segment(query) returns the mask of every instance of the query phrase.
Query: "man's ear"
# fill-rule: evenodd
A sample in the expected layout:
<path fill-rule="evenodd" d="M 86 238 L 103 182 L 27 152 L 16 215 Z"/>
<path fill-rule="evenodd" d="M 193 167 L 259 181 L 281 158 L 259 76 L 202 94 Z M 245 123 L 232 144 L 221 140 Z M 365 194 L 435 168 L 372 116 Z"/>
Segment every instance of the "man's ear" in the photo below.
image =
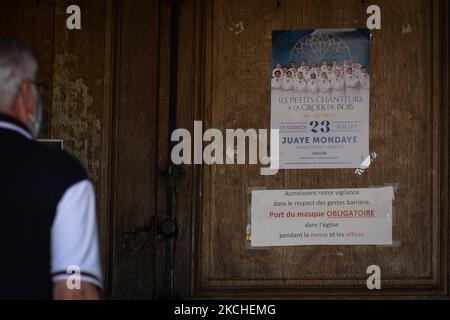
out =
<path fill-rule="evenodd" d="M 21 122 L 28 125 L 30 120 L 29 114 L 32 114 L 34 110 L 32 109 L 34 108 L 32 94 L 31 82 L 28 80 L 23 80 L 20 91 L 16 101 L 16 112 L 17 116 Z"/>

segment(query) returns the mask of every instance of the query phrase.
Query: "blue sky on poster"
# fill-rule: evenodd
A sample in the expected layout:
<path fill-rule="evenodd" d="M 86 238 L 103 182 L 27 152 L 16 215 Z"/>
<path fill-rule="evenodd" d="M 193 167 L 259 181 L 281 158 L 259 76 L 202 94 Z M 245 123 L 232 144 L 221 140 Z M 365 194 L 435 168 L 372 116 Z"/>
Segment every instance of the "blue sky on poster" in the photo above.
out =
<path fill-rule="evenodd" d="M 276 63 L 281 63 L 282 65 L 289 66 L 292 58 L 298 65 L 301 59 L 305 59 L 309 65 L 314 61 L 320 66 L 323 59 L 327 59 L 330 64 L 334 58 L 340 65 L 345 57 L 349 58 L 351 63 L 354 59 L 359 59 L 361 64 L 366 66 L 370 73 L 370 31 L 367 29 L 307 29 L 303 30 L 274 30 L 272 34 L 272 68 L 275 68 Z M 303 46 L 301 51 L 297 51 L 296 54 L 292 55 L 294 47 L 298 44 L 301 39 Z M 322 37 L 320 35 L 328 37 L 330 34 L 334 42 L 328 41 L 316 41 Z M 317 40 L 311 42 L 311 38 Z M 308 40 L 311 45 L 306 44 Z"/>

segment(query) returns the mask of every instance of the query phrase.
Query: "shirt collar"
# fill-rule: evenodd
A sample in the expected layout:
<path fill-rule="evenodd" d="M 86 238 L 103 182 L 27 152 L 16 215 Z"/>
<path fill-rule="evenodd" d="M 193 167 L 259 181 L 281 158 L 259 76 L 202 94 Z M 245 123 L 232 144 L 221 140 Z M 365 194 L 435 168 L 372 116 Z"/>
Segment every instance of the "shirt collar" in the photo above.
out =
<path fill-rule="evenodd" d="M 32 140 L 33 138 L 28 128 L 18 120 L 8 115 L 1 113 L 0 114 L 0 129 L 5 129 L 9 130 L 14 131 L 21 134 L 27 138 L 28 139 Z"/>

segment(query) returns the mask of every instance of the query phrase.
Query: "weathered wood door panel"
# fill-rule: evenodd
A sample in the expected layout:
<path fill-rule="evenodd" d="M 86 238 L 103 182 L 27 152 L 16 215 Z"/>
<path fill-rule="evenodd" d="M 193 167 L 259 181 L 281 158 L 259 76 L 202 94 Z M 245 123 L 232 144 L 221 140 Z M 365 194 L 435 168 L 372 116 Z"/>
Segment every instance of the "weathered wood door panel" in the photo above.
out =
<path fill-rule="evenodd" d="M 179 213 L 183 230 L 192 231 L 191 237 L 178 239 L 183 250 L 177 250 L 177 288 L 182 295 L 196 297 L 243 297 L 375 296 L 379 295 L 412 296 L 448 296 L 448 184 L 447 139 L 448 135 L 447 82 L 447 20 L 448 6 L 446 1 L 380 1 L 376 3 L 382 8 L 382 29 L 373 32 L 371 48 L 372 80 L 370 114 L 370 149 L 379 155 L 373 165 L 363 176 L 354 175 L 353 170 L 282 170 L 275 176 L 259 176 L 259 166 L 235 165 L 193 166 L 187 181 L 179 186 L 180 201 L 191 205 Z M 179 126 L 192 128 L 192 120 L 202 120 L 204 129 L 211 128 L 270 128 L 271 33 L 273 29 L 350 28 L 365 28 L 369 2 L 352 0 L 326 1 L 299 0 L 185 1 L 183 27 L 193 36 L 181 40 L 187 50 L 180 51 L 180 61 L 194 61 L 184 69 L 196 80 L 183 79 L 179 90 L 185 99 L 179 106 L 179 112 L 184 115 Z M 245 240 L 250 189 L 260 187 L 271 189 L 286 189 L 383 186 L 388 184 L 396 187 L 393 235 L 395 246 L 282 247 L 255 250 L 248 247 Z M 382 291 L 372 292 L 366 288 L 366 268 L 373 264 L 380 265 L 382 272 Z M 191 279 L 185 276 L 186 261 L 191 261 Z"/>
<path fill-rule="evenodd" d="M 159 19 L 160 1 L 115 1 L 114 6 L 115 37 L 114 42 L 114 94 L 112 138 L 111 142 L 112 176 L 111 205 L 109 233 L 110 239 L 108 250 L 110 259 L 108 263 L 108 285 L 109 295 L 114 298 L 131 298 L 150 299 L 155 293 L 155 255 L 156 223 L 156 194 L 158 133 L 158 93 Z"/>

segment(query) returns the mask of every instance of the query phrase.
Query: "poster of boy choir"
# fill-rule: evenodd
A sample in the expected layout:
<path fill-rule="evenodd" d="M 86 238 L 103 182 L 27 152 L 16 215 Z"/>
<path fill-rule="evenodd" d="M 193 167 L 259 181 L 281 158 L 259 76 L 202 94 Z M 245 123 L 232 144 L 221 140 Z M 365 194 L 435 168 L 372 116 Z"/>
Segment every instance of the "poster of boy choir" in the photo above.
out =
<path fill-rule="evenodd" d="M 316 29 L 314 30 L 289 30 L 273 31 L 272 39 L 271 102 L 271 129 L 280 129 L 280 169 L 286 169 L 358 168 L 369 154 L 369 126 L 370 68 L 370 32 L 366 29 Z"/>

